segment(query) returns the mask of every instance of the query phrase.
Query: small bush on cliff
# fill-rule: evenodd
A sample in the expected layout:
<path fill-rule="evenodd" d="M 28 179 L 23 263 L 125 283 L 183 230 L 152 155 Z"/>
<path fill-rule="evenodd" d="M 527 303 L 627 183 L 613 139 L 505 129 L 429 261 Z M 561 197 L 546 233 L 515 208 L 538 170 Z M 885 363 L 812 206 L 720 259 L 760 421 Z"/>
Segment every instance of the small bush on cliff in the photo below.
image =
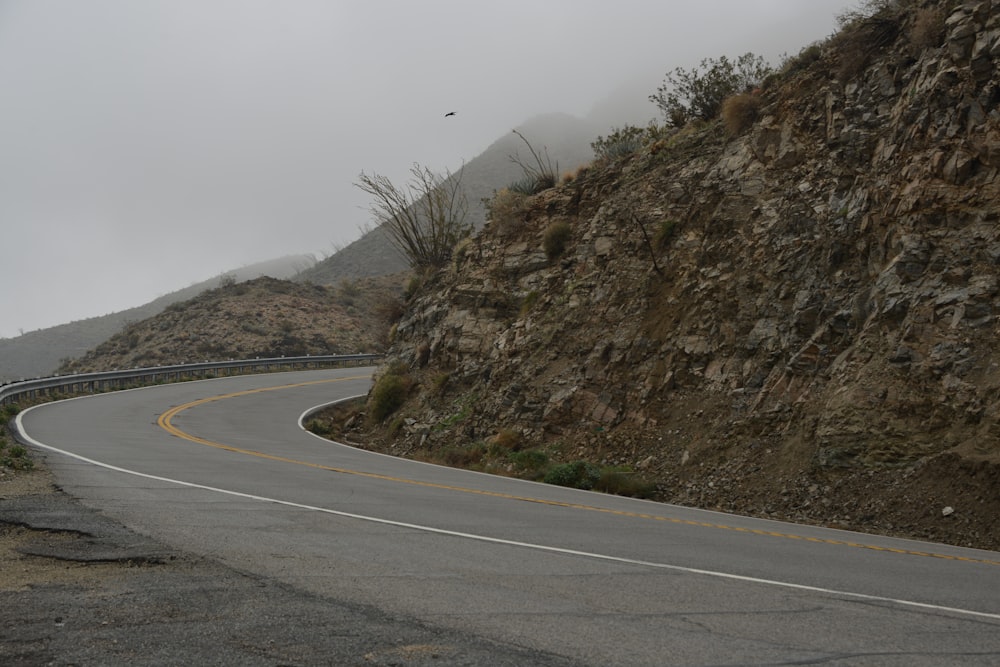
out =
<path fill-rule="evenodd" d="M 726 98 L 738 93 L 748 92 L 759 86 L 762 80 L 773 71 L 762 57 L 749 52 L 731 62 L 725 55 L 717 59 L 704 59 L 698 68 L 688 70 L 677 68 L 666 76 L 664 83 L 649 99 L 661 110 L 668 125 L 679 128 L 696 119 L 708 121 L 717 117 Z"/>
<path fill-rule="evenodd" d="M 741 93 L 727 98 L 723 103 L 721 112 L 722 118 L 728 132 L 734 136 L 741 134 L 753 124 L 757 117 L 761 104 L 761 96 L 748 93 Z"/>
<path fill-rule="evenodd" d="M 911 43 L 919 49 L 933 48 L 941 45 L 945 35 L 945 15 L 941 8 L 922 8 L 916 12 L 909 34 Z"/>
<path fill-rule="evenodd" d="M 894 42 L 900 32 L 904 13 L 910 10 L 895 0 L 868 0 L 855 9 L 849 10 L 836 17 L 841 30 L 831 38 L 832 51 L 840 56 L 836 74 L 839 81 L 845 82 L 854 78 L 861 74 L 869 64 L 873 56 Z"/>
<path fill-rule="evenodd" d="M 527 204 L 528 196 L 508 188 L 504 188 L 495 193 L 492 199 L 484 200 L 488 220 L 496 231 L 502 234 L 511 232 L 522 226 L 528 209 Z"/>
<path fill-rule="evenodd" d="M 362 172 L 356 186 L 374 198 L 370 210 L 379 222 L 379 227 L 406 258 L 413 269 L 439 268 L 447 264 L 458 241 L 472 233 L 472 226 L 466 223 L 468 209 L 461 181 L 464 168 L 455 174 L 448 173 L 443 177 L 415 163 L 411 169 L 411 179 L 405 188 L 396 187 L 387 177 L 378 174 L 368 175 Z"/>
<path fill-rule="evenodd" d="M 392 364 L 388 370 L 379 377 L 371 391 L 368 404 L 368 411 L 372 421 L 378 423 L 382 422 L 402 406 L 406 399 L 414 382 L 403 364 Z"/>
<path fill-rule="evenodd" d="M 590 144 L 596 160 L 612 160 L 633 154 L 639 150 L 647 141 L 647 133 L 645 129 L 629 125 L 622 128 L 614 128 L 612 132 L 608 137 L 598 136 L 596 140 Z"/>
<path fill-rule="evenodd" d="M 550 224 L 544 232 L 543 241 L 543 248 L 547 256 L 550 260 L 554 259 L 562 255 L 571 236 L 572 231 L 570 225 L 565 222 L 558 221 Z"/>
<path fill-rule="evenodd" d="M 543 147 L 542 152 L 536 151 L 524 135 L 515 129 L 513 131 L 526 145 L 532 157 L 533 163 L 521 159 L 516 153 L 508 158 L 521 168 L 524 178 L 512 184 L 509 188 L 526 195 L 532 195 L 555 186 L 558 181 L 558 162 L 553 164 L 548 154 L 547 149 Z"/>
<path fill-rule="evenodd" d="M 493 438 L 493 445 L 500 450 L 505 451 L 517 451 L 521 446 L 521 435 L 519 431 L 509 428 L 502 428 Z"/>

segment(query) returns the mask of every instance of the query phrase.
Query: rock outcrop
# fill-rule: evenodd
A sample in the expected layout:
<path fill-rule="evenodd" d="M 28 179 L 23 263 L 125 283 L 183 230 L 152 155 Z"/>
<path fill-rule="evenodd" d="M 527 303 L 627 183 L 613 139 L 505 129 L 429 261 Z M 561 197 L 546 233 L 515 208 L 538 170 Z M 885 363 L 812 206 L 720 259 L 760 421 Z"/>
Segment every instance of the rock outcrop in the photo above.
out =
<path fill-rule="evenodd" d="M 923 26 L 948 4 L 885 12 L 874 25 L 858 22 L 821 46 L 822 56 L 762 90 L 759 120 L 734 138 L 715 122 L 670 134 L 623 160 L 595 165 L 569 182 L 536 196 L 515 212 L 499 216 L 413 301 L 397 327 L 389 361 L 403 361 L 423 387 L 404 408 L 408 426 L 398 430 L 397 450 L 475 442 L 506 428 L 517 430 L 526 444 L 560 443 L 567 456 L 627 464 L 657 477 L 664 499 L 767 514 L 773 506 L 780 515 L 864 527 L 904 501 L 897 485 L 947 463 L 948 474 L 994 479 L 1000 456 L 1000 67 L 1000 5 L 987 0 L 961 3 L 942 16 L 937 38 Z M 963 499 L 917 497 L 918 511 L 967 527 L 961 539 L 996 546 L 996 491 L 974 479 Z M 546 252 L 545 232 L 562 223 L 572 230 L 564 248 Z M 844 481 L 863 477 L 897 490 L 894 497 Z M 467 418 L 448 420 L 458 401 L 475 398 Z M 866 60 L 848 67 L 845 47 L 865 50 Z M 943 526 L 915 532 L 927 536 L 951 535 Z M 937 501 L 957 510 L 943 519 Z"/>

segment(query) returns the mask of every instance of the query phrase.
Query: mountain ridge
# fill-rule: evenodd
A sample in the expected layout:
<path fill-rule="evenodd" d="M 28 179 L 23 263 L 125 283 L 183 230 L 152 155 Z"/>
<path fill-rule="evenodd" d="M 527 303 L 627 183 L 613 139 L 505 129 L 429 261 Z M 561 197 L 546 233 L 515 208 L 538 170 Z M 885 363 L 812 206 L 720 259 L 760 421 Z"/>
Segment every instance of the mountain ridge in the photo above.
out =
<path fill-rule="evenodd" d="M 161 296 L 145 304 L 121 311 L 36 330 L 13 338 L 0 339 L 0 382 L 36 377 L 49 374 L 65 361 L 79 356 L 118 333 L 127 325 L 156 315 L 172 304 L 184 301 L 228 281 L 241 282 L 265 275 L 275 278 L 289 278 L 299 274 L 308 265 L 315 263 L 315 258 L 307 255 L 291 255 L 251 264 Z"/>

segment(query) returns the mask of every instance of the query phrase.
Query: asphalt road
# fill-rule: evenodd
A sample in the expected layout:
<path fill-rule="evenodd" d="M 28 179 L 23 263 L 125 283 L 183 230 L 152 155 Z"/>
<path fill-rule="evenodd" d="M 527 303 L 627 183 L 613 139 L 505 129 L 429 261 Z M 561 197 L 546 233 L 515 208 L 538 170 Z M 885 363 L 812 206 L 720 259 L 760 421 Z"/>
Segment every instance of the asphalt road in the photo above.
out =
<path fill-rule="evenodd" d="M 753 519 L 549 486 L 391 458 L 331 443 L 301 430 L 298 419 L 308 408 L 368 391 L 370 368 L 250 376 L 162 386 L 43 405 L 18 415 L 19 429 L 39 447 L 49 450 L 48 465 L 63 489 L 127 527 L 172 546 L 334 601 L 375 606 L 383 613 L 585 665 L 769 665 L 780 664 L 991 665 L 1000 663 L 1000 553 L 976 550 Z"/>

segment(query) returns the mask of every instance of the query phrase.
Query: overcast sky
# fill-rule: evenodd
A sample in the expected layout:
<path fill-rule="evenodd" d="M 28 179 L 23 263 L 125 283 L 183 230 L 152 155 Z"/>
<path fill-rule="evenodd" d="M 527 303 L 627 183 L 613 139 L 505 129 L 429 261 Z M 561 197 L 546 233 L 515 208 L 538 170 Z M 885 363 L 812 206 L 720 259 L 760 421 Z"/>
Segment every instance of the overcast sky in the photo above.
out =
<path fill-rule="evenodd" d="M 836 15 L 856 3 L 843 0 L 511 0 L 490 3 L 473 0 L 0 0 L 0 337 L 138 306 L 160 295 L 253 262 L 299 253 L 326 254 L 358 237 L 360 225 L 370 222 L 365 195 L 352 186 L 361 170 L 383 174 L 401 183 L 413 162 L 453 171 L 531 116 L 551 111 L 583 115 L 619 87 L 653 118 L 658 110 L 646 100 L 673 67 L 693 67 L 703 58 L 754 52 L 774 61 L 834 32 Z"/>

